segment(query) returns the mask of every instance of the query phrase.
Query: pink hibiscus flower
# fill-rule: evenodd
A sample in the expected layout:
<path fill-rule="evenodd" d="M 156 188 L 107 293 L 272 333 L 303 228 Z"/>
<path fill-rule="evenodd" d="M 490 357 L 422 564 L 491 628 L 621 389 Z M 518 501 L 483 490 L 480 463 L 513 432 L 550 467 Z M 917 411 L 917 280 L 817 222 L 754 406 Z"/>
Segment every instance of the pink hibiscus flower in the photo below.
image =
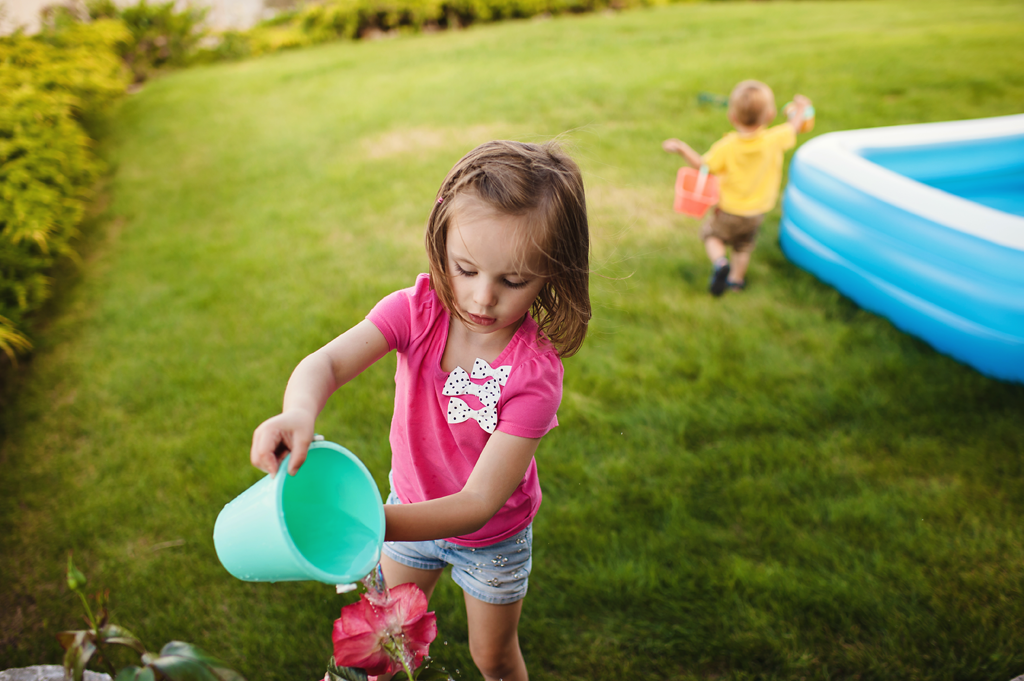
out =
<path fill-rule="evenodd" d="M 430 643 L 436 636 L 436 618 L 433 612 L 427 612 L 427 599 L 421 590 L 412 582 L 389 589 L 386 601 L 381 605 L 375 605 L 363 593 L 359 601 L 343 608 L 339 619 L 335 621 L 333 635 L 334 655 L 337 665 L 365 669 L 369 675 L 377 675 L 405 669 L 410 675 L 428 653 Z"/>

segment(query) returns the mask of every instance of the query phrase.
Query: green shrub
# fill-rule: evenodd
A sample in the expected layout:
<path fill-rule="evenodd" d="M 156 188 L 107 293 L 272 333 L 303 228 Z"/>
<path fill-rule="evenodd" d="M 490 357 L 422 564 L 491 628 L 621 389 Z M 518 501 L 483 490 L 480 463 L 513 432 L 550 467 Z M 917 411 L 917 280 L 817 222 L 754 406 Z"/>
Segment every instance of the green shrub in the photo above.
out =
<path fill-rule="evenodd" d="M 131 70 L 136 82 L 144 81 L 154 70 L 166 67 L 181 67 L 187 64 L 204 34 L 200 26 L 208 9 L 189 6 L 180 11 L 175 11 L 175 1 L 151 4 L 144 0 L 121 9 L 110 0 L 94 0 L 88 4 L 90 16 L 96 19 L 105 18 L 122 20 L 131 37 L 121 45 L 120 54 Z"/>
<path fill-rule="evenodd" d="M 91 152 L 92 142 L 81 125 L 124 91 L 125 77 L 116 50 L 129 37 L 121 23 L 107 20 L 86 25 L 75 24 L 34 37 L 18 35 L 0 39 L 0 350 L 10 358 L 30 347 L 21 325 L 26 315 L 39 308 L 49 294 L 48 271 L 59 256 L 74 256 L 71 243 L 101 167 Z"/>
<path fill-rule="evenodd" d="M 505 19 L 524 18 L 545 14 L 577 13 L 600 10 L 610 7 L 617 9 L 646 5 L 664 4 L 670 0 L 331 0 L 323 3 L 309 5 L 297 12 L 276 18 L 257 27 L 253 32 L 292 25 L 308 37 L 308 42 L 317 43 L 339 39 L 358 39 L 371 29 L 387 31 L 398 29 L 421 30 L 428 26 L 462 26 L 477 22 L 487 22 Z"/>

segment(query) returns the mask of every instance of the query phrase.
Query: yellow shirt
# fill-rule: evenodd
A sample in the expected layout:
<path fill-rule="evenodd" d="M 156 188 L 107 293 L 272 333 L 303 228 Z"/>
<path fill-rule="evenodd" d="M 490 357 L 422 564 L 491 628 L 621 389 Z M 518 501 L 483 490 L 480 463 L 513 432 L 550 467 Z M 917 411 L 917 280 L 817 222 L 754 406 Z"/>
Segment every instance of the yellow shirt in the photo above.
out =
<path fill-rule="evenodd" d="M 750 136 L 741 136 L 736 132 L 730 132 L 712 146 L 702 158 L 711 173 L 719 177 L 720 199 L 718 206 L 721 210 L 735 215 L 748 216 L 764 214 L 774 208 L 780 191 L 784 152 L 796 145 L 796 133 L 790 124 L 783 124 L 767 129 L 763 129 Z"/>

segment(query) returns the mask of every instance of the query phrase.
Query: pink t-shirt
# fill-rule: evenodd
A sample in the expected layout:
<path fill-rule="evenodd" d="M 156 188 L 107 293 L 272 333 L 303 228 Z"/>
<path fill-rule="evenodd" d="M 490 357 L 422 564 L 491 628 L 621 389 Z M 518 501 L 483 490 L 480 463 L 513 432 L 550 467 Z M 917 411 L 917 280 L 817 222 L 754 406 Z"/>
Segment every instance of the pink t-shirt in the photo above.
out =
<path fill-rule="evenodd" d="M 366 317 L 384 334 L 390 348 L 398 351 L 394 415 L 390 432 L 393 489 L 404 504 L 445 497 L 462 490 L 493 430 L 527 438 L 540 438 L 557 425 L 556 412 L 561 400 L 563 367 L 552 345 L 537 342 L 537 323 L 528 315 L 507 346 L 491 365 L 479 358 L 469 373 L 459 368 L 448 374 L 439 367 L 449 332 L 450 316 L 429 286 L 429 274 L 420 274 L 414 287 L 389 294 Z M 541 504 L 541 491 L 534 459 L 521 482 L 503 507 L 477 532 L 448 540 L 469 547 L 488 546 L 522 531 L 532 520 Z"/>

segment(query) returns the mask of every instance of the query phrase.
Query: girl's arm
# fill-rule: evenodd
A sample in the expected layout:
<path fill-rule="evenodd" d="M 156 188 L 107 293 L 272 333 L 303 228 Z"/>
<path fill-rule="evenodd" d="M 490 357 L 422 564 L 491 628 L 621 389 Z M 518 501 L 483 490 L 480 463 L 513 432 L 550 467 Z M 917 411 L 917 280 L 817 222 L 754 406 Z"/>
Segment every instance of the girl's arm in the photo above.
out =
<path fill-rule="evenodd" d="M 294 475 L 305 461 L 308 447 L 313 438 L 316 418 L 332 393 L 389 352 L 387 340 L 372 322 L 364 320 L 321 348 L 303 359 L 292 373 L 285 392 L 282 413 L 265 421 L 254 430 L 250 458 L 254 466 L 274 476 L 278 470 L 279 458 L 290 452 L 289 474 Z"/>
<path fill-rule="evenodd" d="M 385 541 L 420 541 L 438 539 L 469 534 L 482 528 L 506 502 L 523 479 L 541 439 L 523 438 L 496 431 L 489 438 L 465 486 L 461 491 L 446 497 L 413 504 L 385 505 L 386 527 Z"/>

